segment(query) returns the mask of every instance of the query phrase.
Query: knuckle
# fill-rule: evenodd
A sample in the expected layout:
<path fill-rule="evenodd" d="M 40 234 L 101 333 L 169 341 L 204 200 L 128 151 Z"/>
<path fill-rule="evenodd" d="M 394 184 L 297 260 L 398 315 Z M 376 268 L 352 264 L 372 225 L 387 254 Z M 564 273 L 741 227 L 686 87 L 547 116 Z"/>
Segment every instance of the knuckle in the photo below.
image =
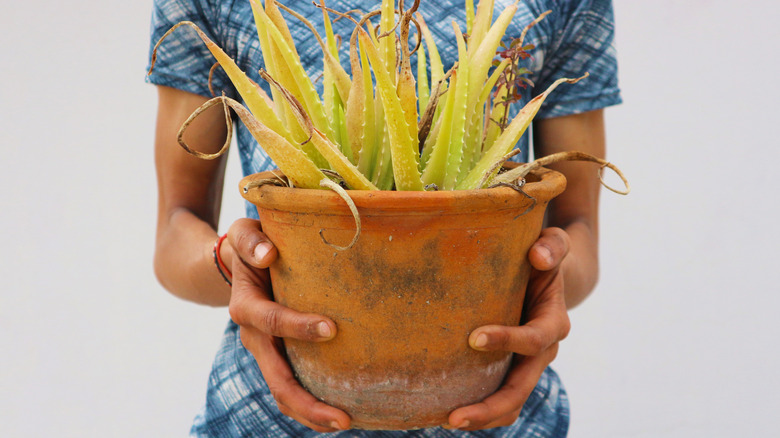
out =
<path fill-rule="evenodd" d="M 528 333 L 526 337 L 526 344 L 529 350 L 534 352 L 534 354 L 538 354 L 539 352 L 543 351 L 546 346 L 544 338 L 540 332 L 536 330 L 533 330 Z"/>
<path fill-rule="evenodd" d="M 491 331 L 489 335 L 489 342 L 487 346 L 489 349 L 494 350 L 504 351 L 511 350 L 512 345 L 510 337 L 505 330 L 499 330 L 495 331 Z"/>
<path fill-rule="evenodd" d="M 228 232 L 230 244 L 234 247 L 241 258 L 245 261 L 249 261 L 253 260 L 255 247 L 260 243 L 268 240 L 260 229 L 258 221 L 251 219 L 246 218 L 235 221 Z"/>
<path fill-rule="evenodd" d="M 254 248 L 259 242 L 259 240 L 255 234 L 251 232 L 244 230 L 236 235 L 234 242 L 234 246 L 237 250 L 242 259 L 246 261 L 251 259 L 253 252 Z"/>
<path fill-rule="evenodd" d="M 550 347 L 550 356 L 549 361 L 551 362 L 557 358 L 559 350 L 559 345 L 560 344 L 556 343 Z"/>
<path fill-rule="evenodd" d="M 245 311 L 242 305 L 242 301 L 234 296 L 229 303 L 228 309 L 231 320 L 239 326 L 246 325 L 245 315 Z"/>
<path fill-rule="evenodd" d="M 568 233 L 559 227 L 552 227 L 547 229 L 544 235 L 547 241 L 555 252 L 562 256 L 568 253 L 570 244 L 570 237 Z"/>
<path fill-rule="evenodd" d="M 284 415 L 290 416 L 292 410 L 285 404 L 284 397 L 285 392 L 277 385 L 268 383 L 269 391 L 271 395 L 276 402 L 279 409 Z"/>
<path fill-rule="evenodd" d="M 563 339 L 567 338 L 570 333 L 571 329 L 571 321 L 567 314 L 566 316 L 564 316 L 562 321 L 561 324 L 559 340 L 563 340 Z"/>
<path fill-rule="evenodd" d="M 281 310 L 277 308 L 272 308 L 266 310 L 261 317 L 262 330 L 267 333 L 274 336 L 281 336 L 281 332 L 283 323 L 283 314 Z"/>

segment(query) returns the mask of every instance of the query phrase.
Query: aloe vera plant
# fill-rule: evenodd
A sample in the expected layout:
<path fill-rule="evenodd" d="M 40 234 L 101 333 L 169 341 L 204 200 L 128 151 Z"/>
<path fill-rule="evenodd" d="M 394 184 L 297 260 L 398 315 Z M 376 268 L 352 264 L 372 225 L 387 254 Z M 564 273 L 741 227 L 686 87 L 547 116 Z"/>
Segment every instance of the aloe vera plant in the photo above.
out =
<path fill-rule="evenodd" d="M 355 11 L 339 12 L 328 8 L 324 0 L 314 4 L 323 11 L 325 38 L 301 15 L 274 0 L 250 0 L 266 65 L 261 75 L 271 86 L 272 100 L 223 51 L 191 22 L 178 23 L 160 41 L 184 23 L 195 30 L 238 90 L 247 107 L 222 95 L 214 98 L 206 106 L 220 104 L 235 110 L 258 142 L 295 187 L 320 189 L 322 180 L 333 174 L 350 190 L 466 190 L 490 187 L 502 163 L 527 129 L 547 96 L 560 84 L 580 81 L 563 77 L 525 105 L 511 121 L 507 120 L 507 107 L 513 100 L 512 82 L 505 79 L 529 72 L 518 65 L 524 57 L 506 56 L 497 60 L 498 49 L 517 10 L 517 2 L 505 8 L 493 23 L 494 0 L 483 0 L 475 7 L 473 0 L 466 0 L 465 36 L 458 23 L 451 23 L 458 48 L 458 63 L 445 73 L 436 44 L 424 20 L 417 11 L 420 0 L 383 0 L 379 10 L 357 17 Z M 283 13 L 291 20 L 303 20 L 319 43 L 323 54 L 323 94 L 318 95 L 299 58 Z M 343 53 L 332 27 L 331 15 L 355 22 L 347 53 Z M 526 31 L 544 17 L 545 13 L 527 27 L 522 36 L 511 43 L 515 54 L 531 48 L 522 44 Z M 342 57 L 349 59 L 350 74 L 339 63 Z M 416 77 L 411 68 L 411 58 L 416 56 L 418 64 Z"/>

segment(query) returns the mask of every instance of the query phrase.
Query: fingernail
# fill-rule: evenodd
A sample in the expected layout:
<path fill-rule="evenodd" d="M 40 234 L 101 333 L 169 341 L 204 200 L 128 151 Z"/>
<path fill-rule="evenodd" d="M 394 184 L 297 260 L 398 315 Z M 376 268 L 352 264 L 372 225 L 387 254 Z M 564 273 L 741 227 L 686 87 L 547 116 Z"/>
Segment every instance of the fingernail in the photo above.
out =
<path fill-rule="evenodd" d="M 465 420 L 459 424 L 456 428 L 457 429 L 463 429 L 469 426 L 470 424 L 471 423 L 467 420 Z"/>
<path fill-rule="evenodd" d="M 543 258 L 546 263 L 551 264 L 553 263 L 553 260 L 551 251 L 547 247 L 543 246 L 538 246 L 537 249 L 538 254 Z"/>
<path fill-rule="evenodd" d="M 272 245 L 266 242 L 262 242 L 256 246 L 254 251 L 254 255 L 256 262 L 259 262 L 268 254 L 272 247 Z"/>
<path fill-rule="evenodd" d="M 332 421 L 330 424 L 331 428 L 339 430 L 343 430 L 337 421 Z"/>
<path fill-rule="evenodd" d="M 474 347 L 477 348 L 484 348 L 488 343 L 488 337 L 486 334 L 482 333 L 482 334 L 478 335 L 474 342 Z"/>
<path fill-rule="evenodd" d="M 323 338 L 330 338 L 332 335 L 332 331 L 330 327 L 325 321 L 318 323 L 317 330 L 319 335 Z"/>

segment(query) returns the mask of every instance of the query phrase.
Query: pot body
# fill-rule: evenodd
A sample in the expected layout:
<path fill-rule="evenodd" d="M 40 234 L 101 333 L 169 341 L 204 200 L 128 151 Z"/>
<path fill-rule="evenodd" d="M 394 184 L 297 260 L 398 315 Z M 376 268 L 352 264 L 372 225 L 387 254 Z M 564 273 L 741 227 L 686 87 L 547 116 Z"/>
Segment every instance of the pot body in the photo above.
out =
<path fill-rule="evenodd" d="M 541 231 L 546 204 L 565 188 L 565 178 L 559 173 L 543 169 L 530 175 L 524 189 L 536 202 L 510 188 L 463 191 L 421 192 L 390 192 L 348 191 L 359 210 L 362 230 L 356 244 L 348 250 L 338 251 L 328 244 L 348 245 L 356 230 L 355 221 L 344 201 L 332 191 L 295 189 L 266 185 L 243 195 L 257 206 L 263 230 L 278 248 L 279 257 L 270 270 L 275 300 L 295 310 L 326 315 L 338 325 L 337 337 L 323 344 L 284 339 L 288 357 L 300 383 L 319 399 L 350 414 L 353 427 L 367 429 L 413 429 L 446 424 L 450 411 L 482 400 L 499 388 L 511 362 L 511 353 L 475 351 L 467 345 L 470 331 L 487 324 L 519 325 L 530 268 L 526 254 Z M 245 177 L 242 187 L 250 181 L 273 177 L 269 172 Z"/>

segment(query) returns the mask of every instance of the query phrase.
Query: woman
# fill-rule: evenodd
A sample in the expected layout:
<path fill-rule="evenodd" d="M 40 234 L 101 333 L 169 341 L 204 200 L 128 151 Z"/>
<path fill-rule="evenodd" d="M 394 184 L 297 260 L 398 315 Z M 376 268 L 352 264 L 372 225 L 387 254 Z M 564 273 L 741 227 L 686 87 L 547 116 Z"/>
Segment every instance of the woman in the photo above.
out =
<path fill-rule="evenodd" d="M 548 224 L 528 255 L 533 270 L 522 327 L 485 326 L 475 330 L 469 338 L 470 347 L 480 350 L 502 350 L 516 353 L 513 367 L 500 390 L 482 402 L 455 410 L 444 427 L 404 432 L 341 431 L 350 428 L 349 415 L 316 399 L 299 385 L 282 353 L 280 338 L 289 337 L 320 343 L 336 336 L 335 322 L 318 314 L 301 314 L 272 302 L 268 267 L 278 253 L 262 231 L 253 207 L 247 206 L 247 218 L 235 220 L 217 249 L 224 268 L 215 265 L 214 254 L 226 159 L 203 161 L 183 153 L 175 138 L 183 121 L 212 95 L 208 89 L 208 72 L 214 60 L 192 31 L 180 29 L 162 44 L 157 65 L 148 80 L 158 86 L 159 99 L 155 149 L 159 194 L 155 271 L 162 286 L 183 299 L 214 306 L 229 305 L 231 319 L 212 371 L 205 408 L 196 419 L 191 432 L 193 436 L 228 436 L 297 437 L 329 433 L 347 436 L 505 436 L 564 437 L 568 428 L 568 399 L 555 373 L 548 367 L 569 329 L 567 310 L 583 301 L 596 284 L 598 272 L 598 210 L 599 184 L 588 164 L 561 164 L 554 167 L 568 177 L 568 190 L 549 205 Z M 589 71 L 592 77 L 574 86 L 560 88 L 548 98 L 533 126 L 533 147 L 538 156 L 566 150 L 578 150 L 598 156 L 605 156 L 604 107 L 620 103 L 613 40 L 612 6 L 610 0 L 528 0 L 522 3 L 506 35 L 518 37 L 523 27 L 549 8 L 553 13 L 530 31 L 526 40 L 536 46 L 530 67 L 535 85 L 525 90 L 524 101 L 543 91 L 550 82 L 560 77 L 578 77 Z M 152 44 L 177 21 L 194 21 L 251 76 L 263 66 L 249 0 L 156 0 L 152 26 Z M 466 22 L 462 1 L 421 1 L 420 10 L 436 37 L 446 70 L 458 58 L 450 22 Z M 187 131 L 190 145 L 201 151 L 216 151 L 225 142 L 226 126 L 221 108 L 204 113 Z M 238 125 L 238 145 L 245 175 L 274 167 L 243 126 Z M 314 78 L 323 65 L 310 32 L 295 20 L 287 20 L 304 65 Z M 378 9 L 380 1 L 332 0 L 327 5 L 337 10 Z M 319 11 L 307 0 L 292 0 L 285 3 L 320 24 Z M 218 71 L 214 79 L 215 90 L 237 97 L 227 78 Z M 336 23 L 336 33 L 350 35 L 350 23 L 345 19 Z M 525 137 L 518 146 L 527 160 L 529 140 Z M 497 12 L 513 2 L 496 0 Z M 232 288 L 221 276 L 232 275 Z"/>

